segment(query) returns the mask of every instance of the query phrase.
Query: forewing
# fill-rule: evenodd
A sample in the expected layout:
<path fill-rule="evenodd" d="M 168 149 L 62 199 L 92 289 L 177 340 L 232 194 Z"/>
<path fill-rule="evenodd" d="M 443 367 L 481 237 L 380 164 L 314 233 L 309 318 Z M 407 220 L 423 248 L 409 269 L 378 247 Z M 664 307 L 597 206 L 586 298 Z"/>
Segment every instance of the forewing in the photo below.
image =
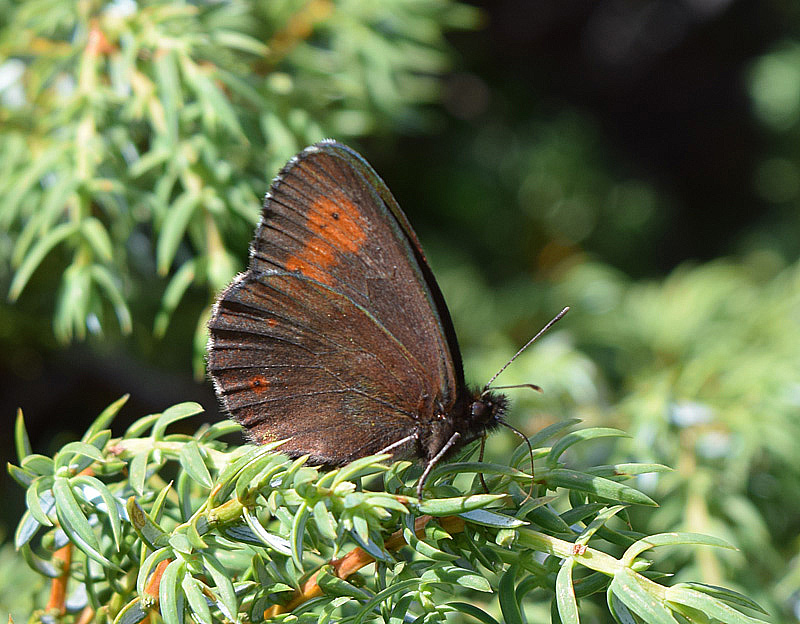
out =
<path fill-rule="evenodd" d="M 337 143 L 323 142 L 305 150 L 284 168 L 271 187 L 253 245 L 250 271 L 257 273 L 295 273 L 323 284 L 360 306 L 405 349 L 427 374 L 427 393 L 433 395 L 442 406 L 453 404 L 458 388 L 464 386 L 460 356 L 448 312 L 415 235 L 389 190 L 372 168 L 355 152 Z"/>

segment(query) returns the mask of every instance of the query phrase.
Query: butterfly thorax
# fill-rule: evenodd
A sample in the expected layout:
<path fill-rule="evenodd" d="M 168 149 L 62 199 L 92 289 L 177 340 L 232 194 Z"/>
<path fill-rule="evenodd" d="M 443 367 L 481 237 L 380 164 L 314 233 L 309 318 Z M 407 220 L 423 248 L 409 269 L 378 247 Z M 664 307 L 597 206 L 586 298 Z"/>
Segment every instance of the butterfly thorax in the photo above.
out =
<path fill-rule="evenodd" d="M 436 418 L 428 422 L 419 440 L 421 451 L 420 455 L 429 460 L 436 456 L 448 442 L 455 433 L 459 433 L 459 439 L 446 454 L 448 455 L 470 442 L 481 438 L 501 424 L 503 416 L 508 406 L 508 400 L 504 395 L 480 390 L 470 391 L 465 389 L 449 410 L 438 414 Z"/>

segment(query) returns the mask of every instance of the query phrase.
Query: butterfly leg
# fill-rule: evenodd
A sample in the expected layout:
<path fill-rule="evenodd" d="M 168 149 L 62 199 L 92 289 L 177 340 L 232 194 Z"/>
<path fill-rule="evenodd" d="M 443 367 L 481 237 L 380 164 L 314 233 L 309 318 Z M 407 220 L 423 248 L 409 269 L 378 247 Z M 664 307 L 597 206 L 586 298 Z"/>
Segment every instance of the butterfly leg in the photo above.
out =
<path fill-rule="evenodd" d="M 481 443 L 479 455 L 478 462 L 483 462 L 484 454 L 486 439 L 486 434 L 481 439 Z M 484 473 L 479 473 L 480 481 L 484 489 L 485 493 L 489 494 L 489 490 L 484 477 Z"/>
<path fill-rule="evenodd" d="M 393 443 L 381 450 L 378 454 L 388 453 L 394 449 L 401 446 L 406 443 L 417 439 L 418 435 L 415 433 Z"/>
<path fill-rule="evenodd" d="M 532 476 L 528 494 L 524 500 L 523 503 L 532 498 L 534 489 L 536 484 L 534 473 L 534 453 L 530 441 L 527 436 L 514 427 L 503 421 L 500 421 L 500 424 L 512 430 L 517 436 L 521 437 L 528 447 L 530 457 L 531 469 L 531 474 Z"/>
<path fill-rule="evenodd" d="M 429 460 L 418 482 L 417 491 L 417 498 L 421 499 L 424 485 L 431 471 L 445 455 L 457 442 L 461 436 L 460 432 L 455 432 L 433 458 Z"/>

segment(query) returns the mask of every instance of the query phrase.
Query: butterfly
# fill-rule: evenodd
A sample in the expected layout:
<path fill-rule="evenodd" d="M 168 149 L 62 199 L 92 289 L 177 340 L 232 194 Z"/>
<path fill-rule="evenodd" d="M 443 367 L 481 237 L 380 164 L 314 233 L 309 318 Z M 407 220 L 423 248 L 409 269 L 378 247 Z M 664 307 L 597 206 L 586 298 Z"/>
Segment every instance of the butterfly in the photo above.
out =
<path fill-rule="evenodd" d="M 309 455 L 310 463 L 337 467 L 369 454 L 389 453 L 396 458 L 419 458 L 426 464 L 416 490 L 419 499 L 430 471 L 443 458 L 503 424 L 508 398 L 487 388 L 468 388 L 464 376 L 461 355 L 449 311 L 413 228 L 384 182 L 357 152 L 332 140 L 312 145 L 291 159 L 272 182 L 251 247 L 249 267 L 220 294 L 209 322 L 208 370 L 224 407 L 254 444 L 286 439 L 280 450 L 291 456 Z"/>

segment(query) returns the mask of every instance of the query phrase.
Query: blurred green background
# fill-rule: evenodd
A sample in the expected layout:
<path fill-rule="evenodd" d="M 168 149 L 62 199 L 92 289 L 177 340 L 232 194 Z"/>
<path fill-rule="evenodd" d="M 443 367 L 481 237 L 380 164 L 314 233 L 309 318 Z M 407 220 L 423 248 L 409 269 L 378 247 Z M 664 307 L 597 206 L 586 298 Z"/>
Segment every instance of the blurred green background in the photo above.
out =
<path fill-rule="evenodd" d="M 739 552 L 672 551 L 663 565 L 679 578 L 734 587 L 763 604 L 778 623 L 800 620 L 800 119 L 800 4 L 761 0 L 503 1 L 466 4 L 446 1 L 280 0 L 181 3 L 0 1 L 0 293 L 0 415 L 6 433 L 21 407 L 36 450 L 47 452 L 76 437 L 105 404 L 131 392 L 121 423 L 185 400 L 199 400 L 209 420 L 222 417 L 202 369 L 205 318 L 215 294 L 246 262 L 248 245 L 268 183 L 286 159 L 313 141 L 332 136 L 358 149 L 382 175 L 418 231 L 451 308 L 471 381 L 481 384 L 565 304 L 574 309 L 546 339 L 523 355 L 497 383 L 534 382 L 546 388 L 543 397 L 515 392 L 514 423 L 529 433 L 556 419 L 571 417 L 627 430 L 631 439 L 571 458 L 577 466 L 624 461 L 661 462 L 677 471 L 637 483 L 663 506 L 636 519 L 642 531 L 684 530 L 715 534 L 737 545 Z M 0 534 L 7 542 L 23 507 L 22 491 L 3 477 Z M 22 615 L 31 607 L 12 585 L 0 589 L 0 603 Z M 7 545 L 0 552 L 0 578 L 26 573 Z M 9 435 L 0 436 L 3 458 L 14 460 Z M 513 443 L 497 435 L 494 452 Z"/>

